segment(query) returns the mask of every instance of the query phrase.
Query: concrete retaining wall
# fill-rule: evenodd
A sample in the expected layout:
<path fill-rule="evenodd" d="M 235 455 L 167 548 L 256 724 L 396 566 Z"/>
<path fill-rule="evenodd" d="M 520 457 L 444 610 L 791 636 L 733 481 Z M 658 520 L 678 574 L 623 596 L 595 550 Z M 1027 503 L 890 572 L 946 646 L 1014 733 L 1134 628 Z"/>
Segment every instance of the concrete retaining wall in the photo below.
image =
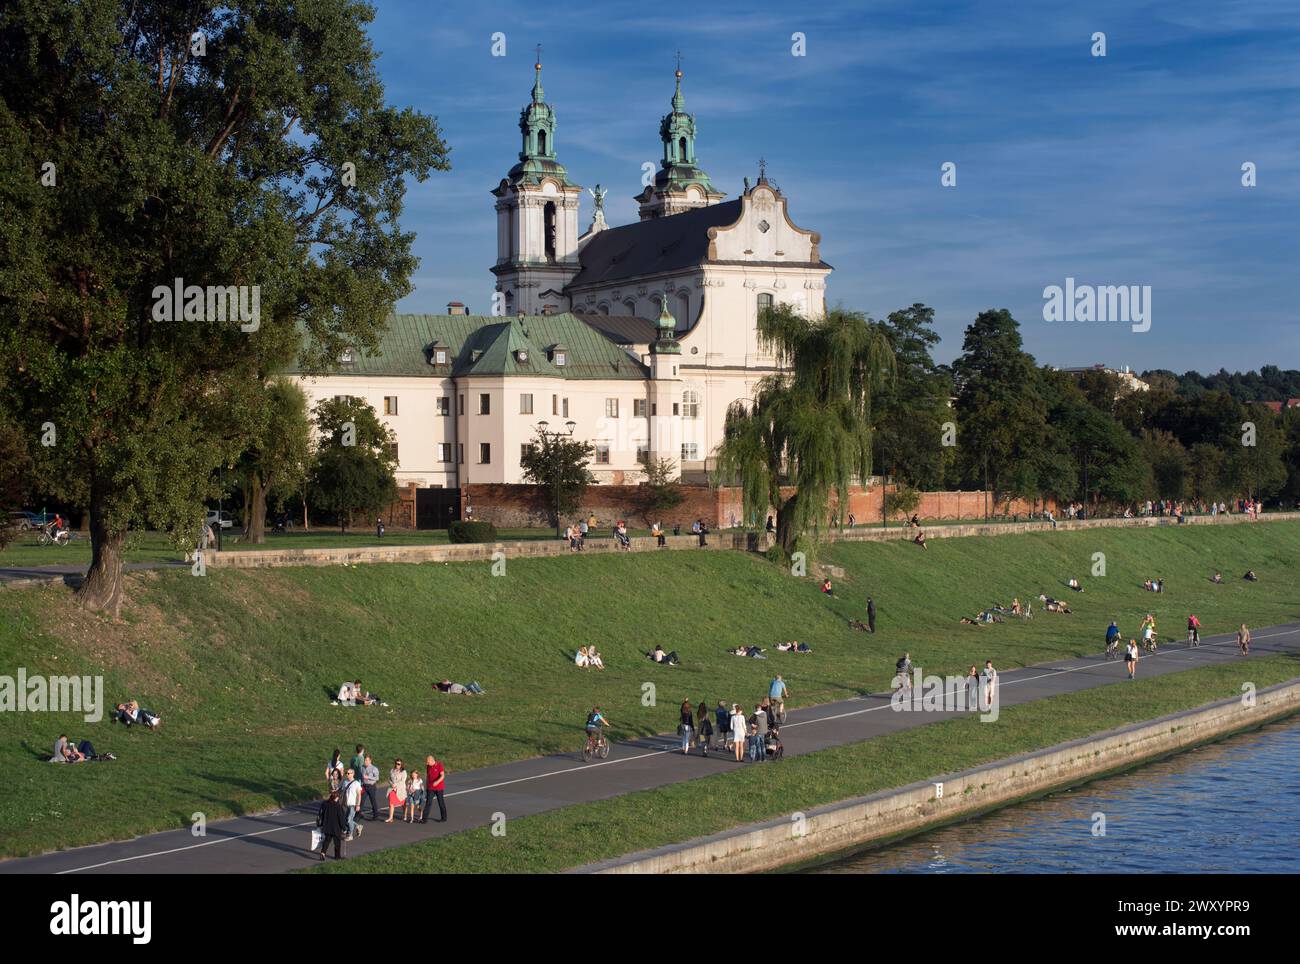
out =
<path fill-rule="evenodd" d="M 410 546 L 405 545 L 341 548 L 237 550 L 208 554 L 206 564 L 209 568 L 253 568 L 269 566 L 450 562 L 490 560 L 494 552 L 503 551 L 509 559 L 568 555 L 567 544 L 556 538 L 475 544 Z M 1040 534 L 1053 531 L 1049 523 L 1024 522 L 934 526 L 924 529 L 927 539 L 993 535 Z M 770 536 L 734 530 L 709 533 L 706 548 L 745 551 L 764 550 L 772 541 Z M 1058 532 L 1100 528 L 1147 528 L 1178 524 L 1167 518 L 1142 518 L 1138 519 L 1106 519 L 1058 522 Z M 829 541 L 880 542 L 913 539 L 916 530 L 897 527 L 885 529 L 858 528 L 829 533 Z M 1249 522 L 1245 516 L 1191 517 L 1184 525 L 1235 524 Z M 666 536 L 668 549 L 696 549 L 699 543 L 695 535 Z M 585 552 L 618 552 L 612 538 L 589 539 Z M 658 551 L 653 537 L 631 538 L 632 551 Z M 1274 513 L 1261 516 L 1259 521 L 1300 520 L 1300 513 Z"/>
<path fill-rule="evenodd" d="M 801 824 L 791 816 L 581 868 L 574 872 L 611 873 L 737 873 L 765 871 L 807 861 L 1002 806 L 1025 797 L 1076 784 L 1300 711 L 1300 679 L 1256 692 L 1255 707 L 1246 707 L 1236 698 L 957 773 L 808 811 Z"/>

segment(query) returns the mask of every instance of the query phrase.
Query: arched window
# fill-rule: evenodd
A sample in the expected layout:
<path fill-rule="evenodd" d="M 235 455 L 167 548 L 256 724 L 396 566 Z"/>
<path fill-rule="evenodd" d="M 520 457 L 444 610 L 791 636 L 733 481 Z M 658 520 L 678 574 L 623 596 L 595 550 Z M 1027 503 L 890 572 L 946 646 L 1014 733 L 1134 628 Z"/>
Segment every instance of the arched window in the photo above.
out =
<path fill-rule="evenodd" d="M 628 315 L 636 315 L 636 305 L 635 300 L 629 298 L 623 302 L 623 307 L 625 308 Z"/>
<path fill-rule="evenodd" d="M 686 137 L 681 137 L 679 141 L 679 160 L 683 163 L 689 162 L 688 149 L 688 143 Z"/>
<path fill-rule="evenodd" d="M 547 153 L 547 134 L 545 130 L 538 130 L 538 150 L 539 154 L 544 155 Z"/>
<path fill-rule="evenodd" d="M 683 393 L 682 400 L 682 414 L 684 418 L 698 418 L 699 414 L 699 404 L 700 398 L 697 392 L 688 390 Z"/>
<path fill-rule="evenodd" d="M 602 302 L 598 306 L 598 311 L 601 315 L 608 316 L 610 312 L 610 307 L 608 303 Z"/>
<path fill-rule="evenodd" d="M 685 328 L 689 326 L 690 322 L 690 300 L 689 295 L 686 291 L 677 292 L 677 305 L 676 318 L 679 328 Z"/>
<path fill-rule="evenodd" d="M 585 308 L 579 304 L 578 306 L 574 306 L 573 311 L 574 314 L 579 315 L 585 314 Z"/>
<path fill-rule="evenodd" d="M 766 309 L 773 307 L 773 296 L 769 293 L 760 293 L 757 297 L 757 307 L 759 315 Z"/>
<path fill-rule="evenodd" d="M 546 259 L 552 261 L 556 260 L 556 208 L 554 202 L 547 201 L 544 208 L 544 233 L 545 255 Z"/>

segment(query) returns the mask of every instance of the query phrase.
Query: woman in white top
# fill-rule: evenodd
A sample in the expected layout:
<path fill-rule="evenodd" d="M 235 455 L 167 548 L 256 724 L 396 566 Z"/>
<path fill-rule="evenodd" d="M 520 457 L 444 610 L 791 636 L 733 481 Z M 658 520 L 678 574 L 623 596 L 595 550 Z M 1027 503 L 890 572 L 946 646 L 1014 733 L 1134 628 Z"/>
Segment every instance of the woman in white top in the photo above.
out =
<path fill-rule="evenodd" d="M 588 655 L 586 646 L 578 647 L 575 657 L 575 663 L 578 667 L 585 668 L 590 665 L 590 659 Z"/>
<path fill-rule="evenodd" d="M 389 815 L 385 823 L 392 823 L 394 818 L 394 809 L 404 807 L 407 796 L 408 780 L 408 773 L 404 768 L 404 763 L 400 759 L 395 761 L 394 765 L 390 773 L 390 785 L 388 795 Z"/>
<path fill-rule="evenodd" d="M 603 670 L 604 666 L 602 658 L 596 650 L 594 644 L 588 648 L 588 658 L 590 666 L 599 669 Z"/>
<path fill-rule="evenodd" d="M 742 762 L 748 729 L 747 721 L 738 704 L 733 703 L 730 719 L 731 731 L 735 752 L 735 758 L 737 762 Z"/>

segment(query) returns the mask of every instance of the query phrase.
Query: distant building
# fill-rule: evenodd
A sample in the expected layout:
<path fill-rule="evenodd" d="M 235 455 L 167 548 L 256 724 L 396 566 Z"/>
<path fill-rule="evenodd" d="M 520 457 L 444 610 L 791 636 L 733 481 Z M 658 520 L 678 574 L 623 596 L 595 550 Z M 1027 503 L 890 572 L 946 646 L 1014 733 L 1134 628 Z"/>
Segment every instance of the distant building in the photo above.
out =
<path fill-rule="evenodd" d="M 1063 372 L 1076 375 L 1092 372 L 1099 372 L 1114 376 L 1119 379 L 1121 385 L 1129 391 L 1146 391 L 1150 390 L 1150 385 L 1136 376 L 1129 367 L 1125 366 L 1121 369 L 1113 369 L 1099 363 L 1092 366 L 1078 367 L 1066 367 L 1055 369 Z"/>

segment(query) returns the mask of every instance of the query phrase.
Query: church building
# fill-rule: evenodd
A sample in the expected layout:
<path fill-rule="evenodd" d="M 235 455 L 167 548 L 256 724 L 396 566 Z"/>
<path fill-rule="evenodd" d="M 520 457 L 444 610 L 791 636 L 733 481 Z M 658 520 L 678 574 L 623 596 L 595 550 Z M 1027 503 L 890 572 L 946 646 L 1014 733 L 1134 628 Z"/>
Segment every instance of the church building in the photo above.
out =
<path fill-rule="evenodd" d="M 631 484 L 641 480 L 649 460 L 671 458 L 685 481 L 705 481 L 729 405 L 752 396 L 758 380 L 776 370 L 776 360 L 757 341 L 757 314 L 766 305 L 790 304 L 807 317 L 822 316 L 829 265 L 820 259 L 818 233 L 797 226 L 789 216 L 786 198 L 763 172 L 730 201 L 699 164 L 696 117 L 686 112 L 679 68 L 670 111 L 660 120 L 661 164 L 652 182 L 638 195 L 639 221 L 617 227 L 606 224 L 601 186 L 587 192 L 595 201 L 588 230 L 578 233 L 582 190 L 559 161 L 556 111 L 545 99 L 539 62 L 529 102 L 521 112 L 519 159 L 492 191 L 497 217 L 494 302 L 489 315 L 473 315 L 456 302 L 443 314 L 394 314 L 375 354 L 346 351 L 331 374 L 299 377 L 311 404 L 324 397 L 351 396 L 366 399 L 397 437 L 398 483 L 434 488 L 524 481 L 519 457 L 540 429 L 588 441 L 596 450 L 590 468 L 598 482 Z"/>

